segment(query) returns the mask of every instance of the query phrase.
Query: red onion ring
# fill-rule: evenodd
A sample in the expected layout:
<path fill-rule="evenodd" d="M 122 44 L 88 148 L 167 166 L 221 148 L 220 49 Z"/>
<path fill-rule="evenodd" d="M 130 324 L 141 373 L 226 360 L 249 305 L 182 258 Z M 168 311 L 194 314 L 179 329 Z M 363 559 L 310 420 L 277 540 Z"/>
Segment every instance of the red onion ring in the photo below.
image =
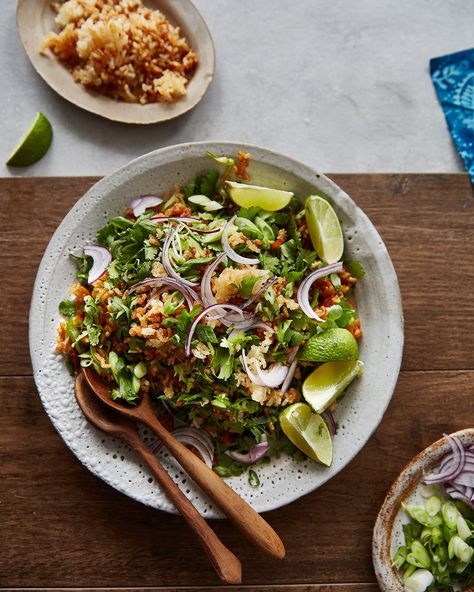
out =
<path fill-rule="evenodd" d="M 321 413 L 321 415 L 327 422 L 332 435 L 336 435 L 337 433 L 337 427 L 333 414 L 327 409 Z"/>
<path fill-rule="evenodd" d="M 292 381 L 295 374 L 298 362 L 297 360 L 293 360 L 288 370 L 287 376 L 286 376 L 284 381 L 281 387 L 281 392 L 286 393 Z"/>
<path fill-rule="evenodd" d="M 201 296 L 203 304 L 207 307 L 216 304 L 216 300 L 212 292 L 211 283 L 212 274 L 225 257 L 225 253 L 221 253 L 206 269 L 201 280 Z"/>
<path fill-rule="evenodd" d="M 265 330 L 265 331 L 273 334 L 275 332 L 273 328 L 269 325 L 259 320 L 255 316 L 255 318 L 248 321 L 243 321 L 239 323 L 236 323 L 236 325 L 229 335 L 227 339 L 232 339 L 237 335 L 244 332 L 255 329 L 260 328 Z M 248 325 L 244 327 L 244 323 L 248 323 Z"/>
<path fill-rule="evenodd" d="M 298 289 L 297 298 L 298 303 L 301 309 L 308 317 L 316 320 L 319 322 L 324 322 L 314 311 L 311 307 L 309 300 L 309 291 L 314 282 L 319 279 L 332 273 L 336 273 L 342 271 L 343 267 L 342 261 L 334 264 L 326 266 L 315 271 L 310 274 L 303 280 Z"/>
<path fill-rule="evenodd" d="M 182 281 L 171 278 L 167 276 L 161 276 L 154 278 L 150 278 L 143 280 L 132 286 L 123 294 L 123 298 L 124 298 L 133 293 L 141 287 L 169 287 L 182 293 L 185 298 L 190 310 L 194 307 L 195 302 L 201 305 L 201 300 L 197 293 L 191 288 L 183 284 Z"/>
<path fill-rule="evenodd" d="M 202 221 L 197 218 L 193 217 L 166 216 L 160 216 L 157 216 L 150 218 L 150 221 L 157 223 L 171 221 L 176 221 L 186 223 L 197 223 Z"/>
<path fill-rule="evenodd" d="M 196 449 L 205 463 L 211 469 L 214 455 L 214 448 L 209 434 L 203 430 L 191 427 L 177 428 L 170 433 L 183 444 L 191 446 Z M 162 449 L 164 445 L 160 440 L 155 440 L 149 447 L 152 452 L 156 454 Z"/>
<path fill-rule="evenodd" d="M 228 309 L 232 310 L 238 313 L 243 314 L 241 310 L 238 307 L 231 304 L 214 304 L 203 309 L 194 319 L 190 327 L 187 337 L 185 347 L 185 355 L 189 358 L 191 351 L 191 344 L 193 335 L 200 320 L 214 310 L 221 309 L 225 310 Z"/>
<path fill-rule="evenodd" d="M 178 229 L 176 229 L 173 231 L 168 233 L 162 248 L 162 264 L 164 268 L 168 275 L 175 279 L 180 281 L 186 285 L 192 287 L 198 285 L 197 283 L 185 279 L 180 276 L 174 269 L 171 263 L 169 256 L 169 249 L 173 238 Z"/>
<path fill-rule="evenodd" d="M 109 250 L 101 246 L 95 245 L 88 245 L 83 250 L 84 254 L 91 257 L 93 260 L 93 264 L 88 275 L 88 284 L 92 284 L 101 278 L 105 273 L 112 260 L 112 256 Z"/>
<path fill-rule="evenodd" d="M 244 257 L 240 255 L 230 246 L 228 238 L 228 232 L 231 225 L 235 219 L 236 219 L 237 215 L 230 218 L 224 227 L 222 233 L 222 245 L 224 253 L 232 260 L 236 262 L 236 263 L 252 265 L 260 263 L 258 258 L 250 258 Z"/>
<path fill-rule="evenodd" d="M 446 435 L 445 436 L 450 446 L 452 453 L 453 467 L 446 470 L 446 471 L 435 474 L 427 475 L 422 480 L 427 484 L 443 483 L 452 481 L 460 474 L 464 467 L 465 461 L 465 451 L 463 446 L 459 439 Z"/>
<path fill-rule="evenodd" d="M 257 363 L 256 365 L 256 369 L 259 379 L 263 382 L 265 386 L 272 388 L 276 388 L 282 384 L 287 376 L 289 371 L 289 368 L 280 363 L 274 363 L 272 367 L 267 370 L 262 370 Z"/>
<path fill-rule="evenodd" d="M 146 195 L 137 197 L 131 202 L 130 207 L 132 209 L 133 215 L 137 218 L 146 211 L 146 209 L 160 205 L 163 201 L 163 199 L 157 196 L 153 195 Z"/>
<path fill-rule="evenodd" d="M 268 451 L 270 447 L 268 443 L 265 435 L 261 435 L 261 441 L 246 454 L 228 450 L 224 453 L 227 455 L 233 460 L 239 463 L 248 465 L 253 464 L 257 462 L 263 458 Z"/>
<path fill-rule="evenodd" d="M 260 387 L 266 386 L 250 369 L 246 355 L 245 350 L 242 350 L 242 352 L 240 358 L 241 362 L 248 377 L 251 381 L 253 383 L 258 386 L 262 386 Z"/>

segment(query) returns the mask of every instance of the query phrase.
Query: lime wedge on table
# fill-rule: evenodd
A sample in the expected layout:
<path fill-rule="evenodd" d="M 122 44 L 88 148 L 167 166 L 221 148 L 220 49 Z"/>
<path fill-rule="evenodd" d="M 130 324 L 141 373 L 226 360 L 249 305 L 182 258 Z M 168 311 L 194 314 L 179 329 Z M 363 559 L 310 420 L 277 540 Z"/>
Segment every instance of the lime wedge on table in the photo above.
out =
<path fill-rule="evenodd" d="M 256 206 L 268 211 L 277 211 L 287 206 L 294 194 L 292 192 L 234 182 L 230 181 L 225 181 L 225 187 L 231 198 L 238 206 L 245 208 Z"/>
<path fill-rule="evenodd" d="M 331 466 L 333 450 L 332 439 L 328 428 L 325 422 L 321 416 L 312 412 L 311 408 L 306 403 L 296 403 L 286 408 L 280 415 L 280 424 L 284 433 L 292 443 L 310 458 L 327 466 Z"/>
<path fill-rule="evenodd" d="M 336 263 L 342 257 L 344 246 L 343 235 L 339 220 L 336 213 L 328 201 L 319 196 L 309 196 L 306 201 L 305 208 L 305 216 L 309 234 L 314 248 L 316 252 L 321 259 L 329 264 Z"/>
<path fill-rule="evenodd" d="M 36 116 L 35 120 L 29 129 L 21 139 L 18 145 L 13 151 L 5 164 L 12 166 L 21 167 L 31 165 L 43 157 L 47 151 L 51 143 L 53 135 L 52 127 L 48 119 L 42 113 L 38 112 Z"/>
<path fill-rule="evenodd" d="M 298 357 L 301 361 L 322 362 L 345 360 L 357 360 L 359 356 L 358 345 L 354 337 L 347 329 L 341 328 L 331 328 L 320 334 L 315 335 L 309 339 L 299 352 Z"/>
<path fill-rule="evenodd" d="M 326 409 L 337 399 L 356 376 L 362 374 L 364 365 L 362 361 L 358 360 L 351 360 L 349 361 L 335 361 L 323 363 L 310 374 L 305 380 L 302 387 L 302 393 L 304 398 L 316 413 L 321 413 Z"/>

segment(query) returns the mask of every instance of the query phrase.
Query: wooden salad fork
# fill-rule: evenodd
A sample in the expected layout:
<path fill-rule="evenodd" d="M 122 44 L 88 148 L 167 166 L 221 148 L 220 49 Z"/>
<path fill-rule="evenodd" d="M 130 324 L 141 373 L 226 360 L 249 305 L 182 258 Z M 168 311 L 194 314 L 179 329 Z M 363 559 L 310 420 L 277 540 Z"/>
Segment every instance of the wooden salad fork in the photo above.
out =
<path fill-rule="evenodd" d="M 227 549 L 190 501 L 186 497 L 172 479 L 157 458 L 139 436 L 135 422 L 130 419 L 111 410 L 100 402 L 89 387 L 84 376 L 81 372 L 76 378 L 75 385 L 75 393 L 78 404 L 88 421 L 100 430 L 126 443 L 142 457 L 168 497 L 186 521 L 195 534 L 221 580 L 230 584 L 237 584 L 242 582 L 242 570 L 240 561 L 231 551 Z"/>
<path fill-rule="evenodd" d="M 109 389 L 102 381 L 95 371 L 88 367 L 83 369 L 84 375 L 89 385 L 98 398 L 109 407 L 134 420 L 142 422 L 154 432 L 187 473 L 245 536 L 258 547 L 272 557 L 282 559 L 285 555 L 285 548 L 280 538 L 270 525 L 211 469 L 171 434 L 160 422 L 154 412 L 149 395 L 145 393 L 136 407 L 129 407 L 112 400 L 109 393 Z"/>

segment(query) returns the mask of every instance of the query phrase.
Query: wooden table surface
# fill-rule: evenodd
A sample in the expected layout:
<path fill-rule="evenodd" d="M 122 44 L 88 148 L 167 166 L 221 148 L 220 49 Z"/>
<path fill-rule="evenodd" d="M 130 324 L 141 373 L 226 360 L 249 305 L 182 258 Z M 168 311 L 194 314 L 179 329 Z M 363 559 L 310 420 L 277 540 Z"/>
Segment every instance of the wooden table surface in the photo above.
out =
<path fill-rule="evenodd" d="M 369 215 L 388 247 L 400 280 L 405 316 L 405 345 L 402 369 L 394 396 L 381 424 L 362 451 L 341 473 L 324 486 L 290 505 L 264 515 L 282 537 L 288 552 L 284 562 L 266 559 L 252 547 L 226 521 L 213 521 L 212 526 L 243 562 L 244 586 L 232 588 L 237 591 L 346 592 L 369 592 L 377 590 L 371 562 L 371 530 L 385 492 L 407 460 L 443 433 L 474 426 L 474 256 L 474 197 L 466 175 L 336 175 L 332 176 Z M 41 256 L 56 226 L 79 197 L 97 180 L 92 178 L 0 179 L 1 210 L 0 375 L 0 589 L 56 590 L 191 591 L 224 589 L 182 519 L 143 506 L 112 489 L 86 470 L 64 444 L 44 412 L 33 381 L 28 348 L 28 313 L 34 279 Z"/>

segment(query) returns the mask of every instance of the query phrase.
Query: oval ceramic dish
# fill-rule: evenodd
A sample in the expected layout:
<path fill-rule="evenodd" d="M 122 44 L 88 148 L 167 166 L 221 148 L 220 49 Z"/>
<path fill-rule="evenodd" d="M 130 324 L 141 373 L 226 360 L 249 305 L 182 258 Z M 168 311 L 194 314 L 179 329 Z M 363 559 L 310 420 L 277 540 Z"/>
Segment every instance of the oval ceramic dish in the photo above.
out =
<path fill-rule="evenodd" d="M 96 232 L 109 218 L 122 212 L 136 195 L 158 194 L 173 187 L 176 182 L 185 183 L 201 172 L 220 166 L 206 156 L 206 149 L 220 155 L 234 154 L 240 149 L 250 152 L 252 157 L 249 169 L 252 183 L 292 190 L 302 198 L 315 193 L 326 196 L 336 210 L 343 225 L 347 258 L 361 260 L 367 273 L 357 287 L 357 305 L 364 333 L 359 354 L 365 363 L 365 374 L 352 384 L 337 408 L 336 419 L 340 427 L 335 438 L 333 463 L 330 469 L 309 460 L 301 463 L 285 455 L 257 468 L 262 485 L 257 490 L 249 486 L 247 475 L 229 479 L 228 483 L 259 511 L 267 511 L 286 504 L 315 489 L 334 476 L 359 452 L 379 423 L 390 400 L 397 380 L 402 354 L 403 332 L 402 312 L 397 278 L 387 251 L 379 235 L 369 220 L 344 191 L 327 178 L 301 163 L 266 149 L 240 144 L 215 142 L 180 145 L 162 149 L 139 158 L 100 181 L 83 196 L 64 219 L 49 243 L 37 275 L 30 314 L 30 344 L 35 380 L 45 409 L 68 446 L 89 469 L 117 489 L 146 504 L 169 511 L 173 511 L 168 501 L 135 456 L 114 439 L 104 437 L 87 424 L 75 402 L 72 377 L 68 373 L 64 358 L 55 352 L 57 326 L 61 319 L 57 305 L 66 295 L 75 278 L 75 267 L 69 256 L 70 252 L 81 252 L 84 245 L 95 240 Z M 221 516 L 177 467 L 170 473 L 184 488 L 202 513 L 212 517 Z"/>
<path fill-rule="evenodd" d="M 34 68 L 49 86 L 64 98 L 81 108 L 108 119 L 125 123 L 138 124 L 150 124 L 166 121 L 183 114 L 193 108 L 204 96 L 214 76 L 215 62 L 215 53 L 212 39 L 206 24 L 198 11 L 189 0 L 150 0 L 146 6 L 160 10 L 174 25 L 178 26 L 198 56 L 199 64 L 187 87 L 187 95 L 171 103 L 151 103 L 144 105 L 116 100 L 86 89 L 83 85 L 75 82 L 70 72 L 56 58 L 51 52 L 41 56 L 39 49 L 47 33 L 55 29 L 54 16 L 50 0 L 18 0 L 17 11 L 17 25 L 24 48 Z"/>
<path fill-rule="evenodd" d="M 416 503 L 422 503 L 423 498 L 420 489 L 421 479 L 424 474 L 432 471 L 439 463 L 444 456 L 451 451 L 448 441 L 444 436 L 426 448 L 407 464 L 389 490 L 376 520 L 373 533 L 373 561 L 375 572 L 380 588 L 386 592 L 404 592 L 404 587 L 396 571 L 392 566 L 391 559 L 400 545 L 404 544 L 402 525 L 410 520 L 401 509 L 401 502 Z M 469 428 L 450 434 L 456 436 L 466 445 L 474 444 L 474 428 Z"/>

